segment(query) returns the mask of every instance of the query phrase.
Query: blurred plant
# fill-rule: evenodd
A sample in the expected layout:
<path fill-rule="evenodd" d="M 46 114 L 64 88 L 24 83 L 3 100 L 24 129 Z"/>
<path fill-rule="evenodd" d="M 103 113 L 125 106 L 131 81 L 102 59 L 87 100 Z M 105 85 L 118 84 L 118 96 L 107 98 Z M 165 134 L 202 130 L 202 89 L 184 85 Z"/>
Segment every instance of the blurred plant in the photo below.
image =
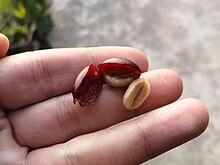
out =
<path fill-rule="evenodd" d="M 47 37 L 52 28 L 52 21 L 49 13 L 48 12 L 48 4 L 46 0 L 0 0 L 0 32 L 5 34 L 9 39 L 10 40 L 10 44 L 18 47 L 19 46 L 26 45 L 32 41 L 33 40 L 43 41 L 47 40 Z"/>

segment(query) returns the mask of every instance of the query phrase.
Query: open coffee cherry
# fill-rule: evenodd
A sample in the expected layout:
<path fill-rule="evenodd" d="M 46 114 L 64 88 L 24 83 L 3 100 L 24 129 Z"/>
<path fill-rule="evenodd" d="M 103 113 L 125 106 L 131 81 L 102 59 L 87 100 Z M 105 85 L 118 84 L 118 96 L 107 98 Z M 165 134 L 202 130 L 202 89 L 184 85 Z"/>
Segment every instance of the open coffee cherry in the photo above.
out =
<path fill-rule="evenodd" d="M 141 71 L 139 67 L 133 62 L 127 59 L 119 58 L 111 58 L 98 65 L 98 68 L 103 81 L 111 86 L 116 87 L 123 87 L 127 86 L 135 79 L 139 78 L 141 74 Z"/>
<path fill-rule="evenodd" d="M 89 105 L 94 102 L 94 101 L 99 95 L 101 91 L 103 84 L 105 83 L 113 87 L 124 87 L 129 86 L 123 98 L 123 104 L 126 109 L 132 110 L 137 108 L 142 105 L 142 104 L 148 96 L 150 91 L 150 87 L 148 82 L 143 79 L 140 79 L 141 71 L 139 67 L 133 62 L 127 59 L 121 58 L 111 58 L 98 65 L 98 69 L 93 65 L 88 66 L 81 71 L 74 82 L 74 86 L 72 91 L 74 104 L 78 101 L 81 106 Z"/>
<path fill-rule="evenodd" d="M 102 87 L 102 81 L 99 72 L 95 66 L 94 65 L 90 65 L 82 70 L 79 74 L 75 80 L 72 92 L 73 96 L 74 104 L 75 104 L 77 100 L 81 106 L 83 106 L 91 104 L 99 95 L 101 91 Z"/>

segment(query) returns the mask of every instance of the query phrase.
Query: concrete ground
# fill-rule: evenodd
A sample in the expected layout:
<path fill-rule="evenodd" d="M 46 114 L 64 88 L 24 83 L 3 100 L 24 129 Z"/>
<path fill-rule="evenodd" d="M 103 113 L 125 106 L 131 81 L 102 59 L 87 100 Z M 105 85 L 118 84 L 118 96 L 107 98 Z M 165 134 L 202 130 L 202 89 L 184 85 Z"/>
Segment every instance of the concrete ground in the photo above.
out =
<path fill-rule="evenodd" d="M 50 41 L 54 47 L 79 47 L 109 45 L 123 45 L 138 48 L 146 53 L 150 62 L 150 69 L 165 68 L 169 68 L 178 72 L 183 78 L 185 89 L 182 98 L 193 97 L 197 98 L 203 101 L 208 108 L 210 113 L 210 123 L 208 128 L 203 135 L 198 138 L 146 163 L 149 165 L 161 165 L 165 164 L 170 165 L 219 165 L 220 157 L 220 106 L 219 102 L 220 96 L 220 0 L 177 0 L 113 0 L 109 1 L 101 0 L 51 0 L 52 5 L 51 10 L 54 20 L 55 26 L 50 36 Z"/>

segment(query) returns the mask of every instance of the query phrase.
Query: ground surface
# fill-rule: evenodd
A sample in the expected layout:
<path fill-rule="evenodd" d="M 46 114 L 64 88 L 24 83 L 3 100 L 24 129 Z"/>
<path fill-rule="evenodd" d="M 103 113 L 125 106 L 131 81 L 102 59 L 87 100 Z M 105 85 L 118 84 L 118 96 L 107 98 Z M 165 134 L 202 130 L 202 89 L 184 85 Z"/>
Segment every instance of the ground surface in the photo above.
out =
<path fill-rule="evenodd" d="M 184 165 L 188 164 L 193 165 L 219 165 L 220 157 L 220 106 L 219 102 L 220 96 L 220 0 L 178 0 L 113 0 L 109 1 L 99 0 L 51 0 L 52 4 L 51 9 L 55 25 L 50 37 L 50 41 L 54 47 L 79 47 L 109 45 L 119 45 L 135 47 L 145 52 L 150 60 L 150 69 L 165 68 L 169 68 L 178 72 L 183 78 L 185 89 L 182 98 L 190 97 L 194 97 L 203 101 L 208 108 L 210 113 L 210 123 L 208 128 L 202 136 L 184 145 L 146 163 L 149 165 Z"/>

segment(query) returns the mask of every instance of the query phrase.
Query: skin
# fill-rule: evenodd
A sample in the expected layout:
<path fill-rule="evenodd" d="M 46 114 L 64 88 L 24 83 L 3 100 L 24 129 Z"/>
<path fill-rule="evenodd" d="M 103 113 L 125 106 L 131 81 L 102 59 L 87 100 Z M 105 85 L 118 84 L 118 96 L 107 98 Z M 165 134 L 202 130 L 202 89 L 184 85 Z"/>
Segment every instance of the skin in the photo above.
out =
<path fill-rule="evenodd" d="M 4 35 L 0 33 L 0 58 L 1 58 L 5 55 L 7 50 L 8 50 L 9 46 L 9 42 L 8 38 Z"/>
<path fill-rule="evenodd" d="M 7 57 L 3 57 L 8 48 L 8 41 L 4 36 L 0 35 L 0 46 L 1 50 L 0 71 L 0 163 L 6 165 L 34 165 L 38 164 L 42 165 L 99 164 L 134 165 L 142 163 L 190 140 L 201 134 L 207 127 L 209 118 L 207 110 L 201 102 L 192 98 L 176 101 L 181 95 L 183 88 L 182 82 L 179 76 L 171 70 L 161 69 L 146 72 L 148 68 L 148 63 L 145 55 L 141 52 L 133 48 L 121 47 L 82 48 L 76 49 L 57 49 L 23 53 L 23 54 Z M 125 89 L 104 86 L 100 95 L 96 101 L 92 105 L 84 107 L 78 105 L 73 106 L 71 93 L 72 85 L 74 79 L 81 69 L 92 63 L 96 65 L 101 62 L 107 59 L 115 56 L 128 58 L 136 63 L 144 72 L 141 77 L 148 80 L 151 86 L 151 92 L 149 97 L 141 107 L 135 111 L 126 111 L 122 104 L 122 99 Z M 140 115 L 141 117 L 130 120 L 128 120 Z"/>

